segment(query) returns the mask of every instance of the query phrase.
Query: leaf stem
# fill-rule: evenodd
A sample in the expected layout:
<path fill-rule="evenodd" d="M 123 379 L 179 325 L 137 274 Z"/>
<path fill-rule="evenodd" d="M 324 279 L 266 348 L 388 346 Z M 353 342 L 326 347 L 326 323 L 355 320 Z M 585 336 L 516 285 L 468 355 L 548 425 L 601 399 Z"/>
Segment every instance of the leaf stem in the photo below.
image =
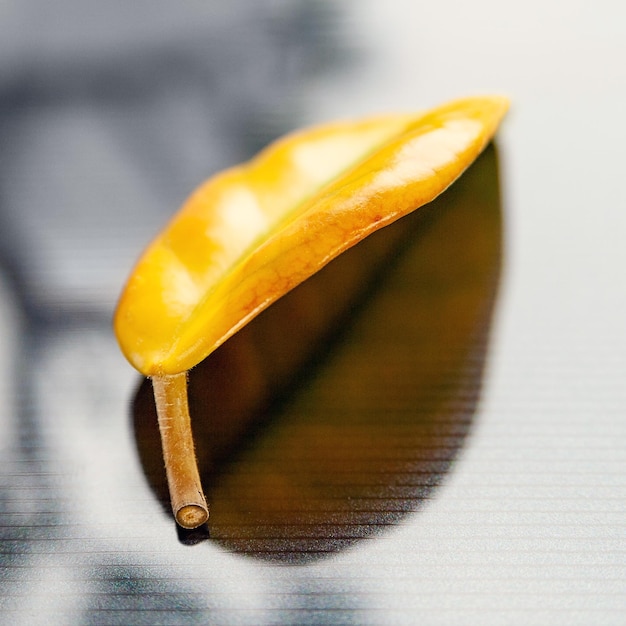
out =
<path fill-rule="evenodd" d="M 156 405 L 166 472 L 172 507 L 177 523 L 185 529 L 193 529 L 205 523 L 209 516 L 207 503 L 203 494 L 194 448 L 187 398 L 187 373 L 151 377 Z"/>

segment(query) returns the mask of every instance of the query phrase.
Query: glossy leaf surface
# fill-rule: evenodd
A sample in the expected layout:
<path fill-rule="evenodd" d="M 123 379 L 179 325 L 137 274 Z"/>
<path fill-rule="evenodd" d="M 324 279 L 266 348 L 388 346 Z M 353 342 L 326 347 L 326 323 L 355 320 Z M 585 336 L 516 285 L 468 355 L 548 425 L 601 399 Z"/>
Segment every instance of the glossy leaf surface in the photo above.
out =
<path fill-rule="evenodd" d="M 471 164 L 493 135 L 509 104 L 501 96 L 463 99 L 422 114 L 390 116 L 323 126 L 293 134 L 269 147 L 251 162 L 224 172 L 200 186 L 137 263 L 119 303 L 115 321 L 116 334 L 126 356 L 137 369 L 147 375 L 177 374 L 193 367 L 260 312 L 356 242 L 435 198 Z"/>

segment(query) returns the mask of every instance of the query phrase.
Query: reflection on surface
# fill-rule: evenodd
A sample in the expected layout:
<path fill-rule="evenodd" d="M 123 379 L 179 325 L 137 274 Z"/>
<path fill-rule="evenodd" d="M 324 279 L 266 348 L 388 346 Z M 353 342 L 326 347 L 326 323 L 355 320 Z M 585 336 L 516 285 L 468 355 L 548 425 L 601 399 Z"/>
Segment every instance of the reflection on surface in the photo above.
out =
<path fill-rule="evenodd" d="M 190 403 L 201 473 L 211 508 L 209 538 L 232 551 L 283 562 L 304 562 L 337 551 L 375 534 L 421 506 L 444 477 L 468 433 L 479 395 L 489 324 L 497 283 L 501 253 L 501 218 L 495 149 L 489 148 L 476 164 L 436 202 L 369 238 L 277 303 L 218 350 L 190 374 Z M 146 475 L 165 507 L 169 507 L 150 385 L 142 384 L 135 399 L 134 418 L 137 443 Z"/>

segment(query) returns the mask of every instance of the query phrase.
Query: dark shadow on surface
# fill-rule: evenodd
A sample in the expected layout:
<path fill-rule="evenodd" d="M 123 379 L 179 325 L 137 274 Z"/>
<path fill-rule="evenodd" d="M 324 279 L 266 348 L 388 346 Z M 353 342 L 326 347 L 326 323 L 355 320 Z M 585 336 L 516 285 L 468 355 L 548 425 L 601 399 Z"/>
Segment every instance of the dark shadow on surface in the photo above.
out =
<path fill-rule="evenodd" d="M 284 563 L 305 563 L 343 549 L 380 532 L 423 505 L 443 479 L 468 434 L 480 394 L 489 331 L 501 263 L 501 214 L 496 153 L 492 146 L 446 193 L 428 206 L 373 235 L 268 309 L 190 373 L 190 406 L 202 480 L 211 507 L 208 534 L 180 535 L 181 541 L 194 544 L 206 537 L 233 552 Z M 138 449 L 149 482 L 169 513 L 169 505 L 151 386 L 145 381 L 135 395 L 133 417 Z"/>

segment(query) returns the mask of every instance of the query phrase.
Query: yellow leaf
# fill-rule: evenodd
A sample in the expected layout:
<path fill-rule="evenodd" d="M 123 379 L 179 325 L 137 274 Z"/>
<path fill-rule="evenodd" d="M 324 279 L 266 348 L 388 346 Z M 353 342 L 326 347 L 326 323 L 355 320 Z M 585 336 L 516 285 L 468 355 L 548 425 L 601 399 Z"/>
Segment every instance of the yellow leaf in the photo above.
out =
<path fill-rule="evenodd" d="M 323 126 L 294 134 L 274 144 L 249 163 L 227 171 L 202 184 L 145 252 L 131 275 L 116 312 L 115 330 L 123 352 L 138 370 L 148 376 L 180 373 L 192 368 L 263 309 L 361 239 L 435 198 L 465 170 L 490 140 L 509 104 L 501 96 L 464 99 L 415 116 L 390 116 Z"/>
<path fill-rule="evenodd" d="M 503 97 L 482 97 L 460 100 L 417 115 L 396 115 L 326 125 L 292 134 L 267 148 L 250 162 L 231 169 L 205 182 L 189 199 L 164 230 L 145 251 L 133 271 L 118 304 L 114 324 L 119 343 L 128 360 L 143 374 L 152 377 L 170 494 L 178 523 L 190 529 L 204 522 L 208 515 L 195 459 L 186 392 L 186 373 L 275 301 L 320 270 L 333 259 L 374 232 L 433 200 L 463 173 L 490 141 L 509 105 Z"/>

